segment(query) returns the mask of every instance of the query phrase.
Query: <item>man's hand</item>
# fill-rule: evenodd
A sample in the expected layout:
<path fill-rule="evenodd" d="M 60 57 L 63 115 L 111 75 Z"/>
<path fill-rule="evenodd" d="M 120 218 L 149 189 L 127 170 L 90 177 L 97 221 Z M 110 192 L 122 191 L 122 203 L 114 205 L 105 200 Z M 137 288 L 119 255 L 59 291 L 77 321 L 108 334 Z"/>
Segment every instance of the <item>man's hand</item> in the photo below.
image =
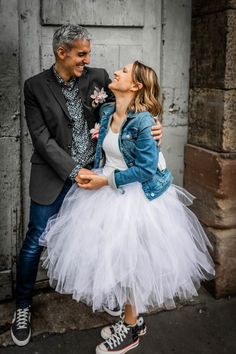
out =
<path fill-rule="evenodd" d="M 157 117 L 154 117 L 155 120 L 157 124 L 151 127 L 153 128 L 151 128 L 152 132 L 151 133 L 154 139 L 158 141 L 158 146 L 160 146 L 162 138 L 162 126 L 160 122 L 159 122 Z"/>
<path fill-rule="evenodd" d="M 91 175 L 80 175 L 80 179 L 82 179 L 83 183 L 78 183 L 78 186 L 81 188 L 91 190 L 98 189 L 104 186 L 108 185 L 108 181 L 107 177 L 103 176 L 93 175 L 89 174 Z"/>
<path fill-rule="evenodd" d="M 77 185 L 81 184 L 85 184 L 89 182 L 89 180 L 86 181 L 85 179 L 81 179 L 81 174 L 84 175 L 95 175 L 97 174 L 93 171 L 83 168 L 81 168 L 78 173 L 76 177 L 75 176 L 75 181 L 77 184 Z"/>

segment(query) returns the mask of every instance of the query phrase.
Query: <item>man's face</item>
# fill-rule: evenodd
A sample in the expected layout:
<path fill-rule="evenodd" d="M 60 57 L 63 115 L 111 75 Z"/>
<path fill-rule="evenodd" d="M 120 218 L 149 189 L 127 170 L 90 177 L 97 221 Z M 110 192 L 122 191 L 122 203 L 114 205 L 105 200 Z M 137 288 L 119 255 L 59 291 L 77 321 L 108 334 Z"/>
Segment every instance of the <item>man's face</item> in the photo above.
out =
<path fill-rule="evenodd" d="M 83 39 L 79 39 L 81 40 L 76 40 L 73 42 L 73 46 L 72 48 L 68 50 L 64 48 L 60 47 L 57 52 L 61 67 L 62 67 L 64 72 L 69 76 L 67 77 L 72 77 L 74 76 L 79 77 L 81 76 L 83 72 L 84 66 L 90 63 L 90 54 L 91 50 L 90 41 Z"/>

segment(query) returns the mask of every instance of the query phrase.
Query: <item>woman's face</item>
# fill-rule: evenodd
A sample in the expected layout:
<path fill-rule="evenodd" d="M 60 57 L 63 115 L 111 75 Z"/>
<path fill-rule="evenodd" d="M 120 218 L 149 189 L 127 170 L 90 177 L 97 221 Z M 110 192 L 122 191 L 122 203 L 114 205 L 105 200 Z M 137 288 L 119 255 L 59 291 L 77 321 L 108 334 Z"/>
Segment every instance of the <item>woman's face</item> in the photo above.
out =
<path fill-rule="evenodd" d="M 114 72 L 114 77 L 113 81 L 109 84 L 109 88 L 113 91 L 128 92 L 134 85 L 133 81 L 132 80 L 132 72 L 133 64 L 127 64 L 122 68 Z"/>

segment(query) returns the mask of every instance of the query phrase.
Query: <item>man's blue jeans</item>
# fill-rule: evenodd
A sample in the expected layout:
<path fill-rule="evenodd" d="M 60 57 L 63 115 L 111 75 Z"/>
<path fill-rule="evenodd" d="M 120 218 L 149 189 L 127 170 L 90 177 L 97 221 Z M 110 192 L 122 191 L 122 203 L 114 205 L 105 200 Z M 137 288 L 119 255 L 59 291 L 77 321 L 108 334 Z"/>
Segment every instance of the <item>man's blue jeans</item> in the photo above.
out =
<path fill-rule="evenodd" d="M 61 192 L 55 201 L 49 205 L 40 205 L 31 200 L 30 211 L 30 218 L 25 240 L 24 241 L 19 256 L 17 268 L 16 291 L 16 306 L 19 307 L 24 308 L 32 304 L 32 293 L 36 278 L 40 257 L 43 247 L 39 245 L 39 238 L 45 229 L 48 219 L 59 211 L 60 208 L 65 196 L 72 185 L 72 181 L 67 180 Z"/>

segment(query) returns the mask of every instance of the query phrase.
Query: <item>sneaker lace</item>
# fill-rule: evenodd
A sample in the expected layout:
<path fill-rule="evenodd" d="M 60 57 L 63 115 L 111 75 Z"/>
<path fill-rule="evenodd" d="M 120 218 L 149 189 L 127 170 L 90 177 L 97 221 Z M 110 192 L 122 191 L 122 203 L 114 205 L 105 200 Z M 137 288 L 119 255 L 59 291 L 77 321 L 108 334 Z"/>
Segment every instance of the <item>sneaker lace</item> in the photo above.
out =
<path fill-rule="evenodd" d="M 115 332 L 119 331 L 120 326 L 122 325 L 124 321 L 123 321 L 121 318 L 118 322 L 111 326 L 114 331 Z"/>
<path fill-rule="evenodd" d="M 123 322 L 121 321 L 120 321 L 113 326 L 116 326 L 116 331 L 110 338 L 105 341 L 109 347 L 110 348 L 112 349 L 116 347 L 126 338 L 126 335 L 130 329 L 129 327 L 125 326 Z"/>
<path fill-rule="evenodd" d="M 27 308 L 21 309 L 22 308 L 17 309 L 16 314 L 16 329 L 27 329 L 27 327 L 29 319 L 29 315 L 30 311 L 28 307 Z"/>

